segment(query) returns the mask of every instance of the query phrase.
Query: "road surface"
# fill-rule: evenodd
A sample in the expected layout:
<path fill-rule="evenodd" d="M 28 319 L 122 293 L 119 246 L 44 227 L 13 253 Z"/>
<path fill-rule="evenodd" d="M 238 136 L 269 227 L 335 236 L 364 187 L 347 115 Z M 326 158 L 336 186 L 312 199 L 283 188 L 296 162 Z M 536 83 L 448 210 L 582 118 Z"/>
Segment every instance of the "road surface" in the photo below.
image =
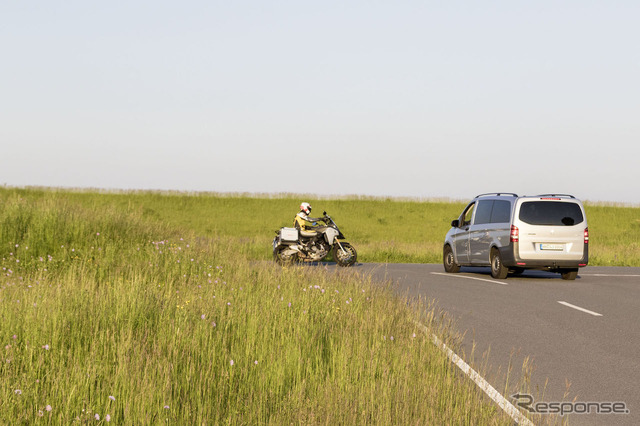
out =
<path fill-rule="evenodd" d="M 568 422 L 573 425 L 592 424 L 613 425 L 640 424 L 640 268 L 606 267 L 583 267 L 575 281 L 561 280 L 560 275 L 541 271 L 527 271 L 521 276 L 510 276 L 505 280 L 493 280 L 489 268 L 463 268 L 459 274 L 446 274 L 440 264 L 358 264 L 353 269 L 370 274 L 378 281 L 392 281 L 396 292 L 409 297 L 420 296 L 435 300 L 436 306 L 454 316 L 457 330 L 465 333 L 460 356 L 479 370 L 485 362 L 491 367 L 485 370 L 485 378 L 508 398 L 516 389 L 508 385 L 505 393 L 506 372 L 511 363 L 510 385 L 522 377 L 523 362 L 527 356 L 532 360 L 533 369 L 530 380 L 534 403 L 567 401 L 624 403 L 628 414 L 571 414 Z M 578 410 L 586 409 L 583 404 L 574 406 Z M 597 408 L 591 404 L 588 409 L 593 413 Z M 470 359 L 474 343 L 474 357 Z"/>

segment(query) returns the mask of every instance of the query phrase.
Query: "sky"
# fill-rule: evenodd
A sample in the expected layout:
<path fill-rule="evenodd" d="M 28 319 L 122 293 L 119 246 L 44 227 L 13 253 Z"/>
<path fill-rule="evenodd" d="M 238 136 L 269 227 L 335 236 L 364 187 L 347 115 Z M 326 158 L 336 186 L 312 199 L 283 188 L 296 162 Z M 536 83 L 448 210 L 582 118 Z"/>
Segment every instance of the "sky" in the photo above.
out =
<path fill-rule="evenodd" d="M 0 185 L 266 193 L 289 193 L 467 199 L 483 192 L 506 191 L 522 194 L 571 193 L 584 200 L 640 204 L 640 25 L 640 1 L 348 1 L 108 1 L 0 1 Z"/>

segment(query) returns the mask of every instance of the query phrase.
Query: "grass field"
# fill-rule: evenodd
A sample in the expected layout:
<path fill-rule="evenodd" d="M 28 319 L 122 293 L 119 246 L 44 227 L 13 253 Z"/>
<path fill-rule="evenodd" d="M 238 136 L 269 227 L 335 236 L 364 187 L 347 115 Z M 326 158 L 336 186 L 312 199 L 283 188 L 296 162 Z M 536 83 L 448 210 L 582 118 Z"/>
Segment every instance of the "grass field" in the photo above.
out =
<path fill-rule="evenodd" d="M 144 193 L 104 193 L 0 188 L 0 318 L 0 424 L 47 422 L 54 424 L 94 421 L 122 424 L 311 423 L 397 423 L 506 424 L 512 423 L 465 378 L 414 324 L 419 320 L 455 349 L 460 340 L 454 329 L 422 305 L 409 306 L 390 291 L 349 270 L 330 272 L 321 267 L 281 268 L 259 260 L 270 259 L 270 243 L 275 229 L 291 223 L 301 197 L 263 197 Z M 441 241 L 451 220 L 464 208 L 461 203 L 402 201 L 351 197 L 343 200 L 312 200 L 316 213 L 326 209 L 358 249 L 361 262 L 440 262 Z M 639 265 L 638 209 L 588 205 L 592 264 Z"/>
<path fill-rule="evenodd" d="M 349 270 L 333 272 L 307 267 L 279 268 L 270 262 L 252 262 L 259 237 L 227 236 L 205 207 L 196 208 L 187 197 L 180 197 L 172 209 L 170 199 L 149 195 L 114 195 L 64 193 L 2 189 L 0 193 L 0 253 L 2 272 L 0 279 L 0 424 L 65 424 L 95 422 L 122 424 L 282 424 L 299 423 L 346 424 L 365 423 L 388 424 L 511 424 L 511 420 L 464 378 L 414 322 L 420 320 L 455 349 L 458 340 L 455 331 L 415 304 L 410 307 L 390 291 Z M 249 226 L 244 217 L 230 219 L 221 206 L 213 213 L 244 230 Z"/>
<path fill-rule="evenodd" d="M 250 258 L 261 260 L 271 259 L 270 245 L 275 230 L 283 226 L 290 226 L 302 200 L 310 201 L 314 208 L 312 215 L 320 215 L 324 209 L 333 217 L 341 229 L 358 250 L 359 260 L 364 262 L 423 263 L 442 263 L 442 243 L 452 220 L 458 217 L 466 203 L 441 201 L 407 201 L 366 197 L 351 197 L 329 200 L 289 195 L 266 196 L 169 193 L 165 194 L 149 192 L 131 193 L 105 193 L 97 197 L 93 193 L 64 192 L 65 198 L 88 207 L 96 206 L 115 207 L 123 211 L 134 212 L 143 218 L 208 237 L 227 237 L 239 243 Z M 590 232 L 590 265 L 625 266 L 640 266 L 640 208 L 599 205 L 586 202 L 585 206 Z M 39 192 L 29 191 L 31 197 Z"/>

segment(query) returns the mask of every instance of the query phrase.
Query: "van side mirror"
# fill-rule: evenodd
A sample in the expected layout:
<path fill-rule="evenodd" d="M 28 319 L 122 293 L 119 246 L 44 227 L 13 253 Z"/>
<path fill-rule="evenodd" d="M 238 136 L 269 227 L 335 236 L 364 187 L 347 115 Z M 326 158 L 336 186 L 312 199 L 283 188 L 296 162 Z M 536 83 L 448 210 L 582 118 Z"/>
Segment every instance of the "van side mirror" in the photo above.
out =
<path fill-rule="evenodd" d="M 455 228 L 458 228 L 459 226 L 459 221 L 458 219 L 451 221 L 451 226 Z"/>

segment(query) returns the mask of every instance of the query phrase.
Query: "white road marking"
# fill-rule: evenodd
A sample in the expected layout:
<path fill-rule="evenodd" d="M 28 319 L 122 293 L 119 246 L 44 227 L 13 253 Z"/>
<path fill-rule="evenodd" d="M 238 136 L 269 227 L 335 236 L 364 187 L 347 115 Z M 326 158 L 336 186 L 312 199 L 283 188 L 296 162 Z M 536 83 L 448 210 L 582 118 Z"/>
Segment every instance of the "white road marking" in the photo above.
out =
<path fill-rule="evenodd" d="M 602 314 L 582 308 L 578 306 L 562 301 L 559 301 L 557 302 L 568 307 L 584 312 L 594 316 L 603 316 Z"/>
<path fill-rule="evenodd" d="M 579 274 L 582 276 L 588 276 L 607 277 L 640 277 L 640 275 L 628 274 L 599 274 L 595 273 L 597 274 Z"/>
<path fill-rule="evenodd" d="M 508 283 L 503 282 L 499 281 L 486 279 L 457 274 L 443 273 L 435 272 L 431 272 L 431 274 L 438 275 L 448 276 L 452 277 L 461 278 L 471 279 L 475 280 L 484 281 L 496 284 L 504 285 L 508 285 Z"/>
<path fill-rule="evenodd" d="M 457 366 L 471 379 L 506 413 L 518 424 L 529 426 L 534 426 L 532 422 L 528 419 L 511 403 L 491 385 L 478 373 L 441 341 L 435 334 L 430 334 L 435 345 L 441 349 L 456 366 Z M 429 330 L 422 323 L 414 322 L 425 334 L 429 335 Z"/>

